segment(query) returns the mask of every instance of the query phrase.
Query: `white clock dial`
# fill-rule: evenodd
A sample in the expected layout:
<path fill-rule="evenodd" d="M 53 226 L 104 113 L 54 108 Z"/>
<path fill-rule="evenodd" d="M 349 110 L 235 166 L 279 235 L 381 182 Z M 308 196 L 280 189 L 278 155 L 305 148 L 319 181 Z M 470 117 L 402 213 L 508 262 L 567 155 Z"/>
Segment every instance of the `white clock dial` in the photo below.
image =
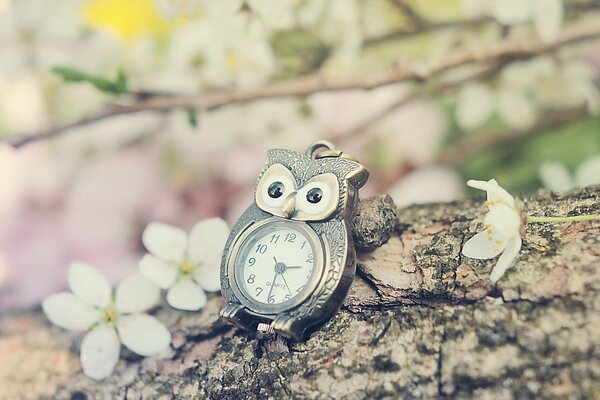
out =
<path fill-rule="evenodd" d="M 275 222 L 264 227 L 248 237 L 240 248 L 236 262 L 236 278 L 238 285 L 249 299 L 257 303 L 275 305 L 290 302 L 306 290 L 315 272 L 315 245 L 310 237 L 300 229 L 296 229 L 293 224 Z"/>

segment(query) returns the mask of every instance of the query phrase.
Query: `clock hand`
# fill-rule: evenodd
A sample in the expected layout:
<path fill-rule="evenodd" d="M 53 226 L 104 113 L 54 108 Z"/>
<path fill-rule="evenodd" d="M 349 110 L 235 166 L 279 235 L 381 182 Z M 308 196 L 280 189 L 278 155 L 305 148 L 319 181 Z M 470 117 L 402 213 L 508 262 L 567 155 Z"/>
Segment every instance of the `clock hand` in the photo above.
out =
<path fill-rule="evenodd" d="M 290 294 L 291 297 L 292 293 L 290 288 L 285 278 L 283 273 L 282 272 L 281 277 L 283 280 Z"/>
<path fill-rule="evenodd" d="M 273 257 L 273 259 L 275 262 L 275 264 L 278 264 L 278 262 L 276 258 L 277 257 Z"/>
<path fill-rule="evenodd" d="M 271 296 L 273 289 L 274 288 L 277 277 L 279 274 L 276 272 L 273 279 L 270 290 L 269 291 L 267 298 L 267 302 Z"/>
<path fill-rule="evenodd" d="M 286 269 L 296 269 L 303 268 L 302 266 L 286 266 Z"/>

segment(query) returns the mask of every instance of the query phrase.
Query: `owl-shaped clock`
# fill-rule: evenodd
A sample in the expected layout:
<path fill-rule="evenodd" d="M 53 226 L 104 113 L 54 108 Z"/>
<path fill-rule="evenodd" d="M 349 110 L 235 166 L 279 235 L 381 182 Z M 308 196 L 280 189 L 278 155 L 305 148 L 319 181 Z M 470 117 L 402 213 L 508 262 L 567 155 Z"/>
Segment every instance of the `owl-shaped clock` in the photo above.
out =
<path fill-rule="evenodd" d="M 269 150 L 267 156 L 267 165 L 260 174 L 256 186 L 254 202 L 237 221 L 225 246 L 221 264 L 221 288 L 227 303 L 221 311 L 221 316 L 239 327 L 253 331 L 276 332 L 298 341 L 305 340 L 319 327 L 334 315 L 341 305 L 350 287 L 356 269 L 356 256 L 349 225 L 358 201 L 358 191 L 366 182 L 369 175 L 367 169 L 353 158 L 334 148 L 329 142 L 320 141 L 311 145 L 305 154 L 283 149 Z"/>

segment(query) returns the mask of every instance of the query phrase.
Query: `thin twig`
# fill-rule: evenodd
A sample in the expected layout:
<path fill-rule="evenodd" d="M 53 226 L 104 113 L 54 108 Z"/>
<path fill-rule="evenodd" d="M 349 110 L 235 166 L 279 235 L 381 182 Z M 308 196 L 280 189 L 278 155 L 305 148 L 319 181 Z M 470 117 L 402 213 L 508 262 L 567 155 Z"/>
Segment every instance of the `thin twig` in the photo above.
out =
<path fill-rule="evenodd" d="M 472 155 L 487 149 L 517 142 L 528 137 L 534 136 L 541 133 L 550 132 L 555 128 L 560 127 L 589 115 L 588 109 L 586 105 L 562 110 L 550 112 L 540 117 L 538 122 L 531 127 L 526 129 L 516 130 L 504 130 L 489 132 L 474 133 L 466 137 L 451 147 L 441 152 L 434 163 L 452 165 L 456 165 L 467 159 Z"/>
<path fill-rule="evenodd" d="M 453 81 L 446 82 L 437 86 L 427 86 L 415 91 L 407 96 L 403 97 L 397 101 L 378 111 L 356 126 L 344 132 L 340 132 L 333 135 L 330 140 L 334 141 L 339 140 L 344 140 L 363 133 L 372 126 L 400 108 L 413 101 L 438 95 L 451 91 L 459 87 L 468 82 L 476 80 L 485 80 L 492 76 L 503 67 L 504 64 L 495 64 L 480 70 L 473 74 Z"/>
<path fill-rule="evenodd" d="M 193 109 L 201 111 L 211 110 L 227 105 L 268 98 L 287 97 L 301 97 L 320 92 L 359 89 L 367 90 L 399 82 L 414 80 L 426 80 L 451 69 L 468 64 L 481 64 L 528 58 L 544 53 L 554 51 L 564 46 L 600 38 L 600 21 L 594 20 L 585 25 L 568 28 L 554 41 L 545 43 L 537 38 L 521 39 L 507 39 L 475 49 L 465 49 L 456 51 L 439 60 L 399 65 L 371 74 L 340 78 L 325 77 L 318 74 L 288 82 L 248 90 L 221 92 L 199 96 L 182 96 L 154 97 L 144 100 L 138 100 L 126 105 L 112 105 L 74 122 L 57 126 L 38 132 L 20 135 L 18 139 L 10 144 L 17 148 L 32 142 L 56 136 L 70 129 L 86 125 L 119 115 L 147 112 L 163 112 L 175 109 Z"/>
<path fill-rule="evenodd" d="M 403 1 L 399 0 L 390 0 L 414 25 L 409 28 L 403 28 L 380 35 L 369 38 L 362 45 L 368 47 L 391 41 L 403 39 L 448 29 L 457 28 L 465 29 L 476 28 L 483 25 L 490 24 L 500 25 L 492 15 L 436 21 L 430 21 L 422 18 L 413 8 Z M 584 12 L 596 10 L 600 7 L 600 1 L 580 2 L 582 1 L 566 1 L 565 8 L 566 17 L 576 15 Z"/>
<path fill-rule="evenodd" d="M 394 31 L 366 39 L 362 46 L 368 47 L 376 45 L 393 40 L 406 39 L 411 37 L 428 33 L 433 33 L 437 31 L 459 27 L 468 29 L 497 21 L 492 16 L 481 16 L 483 17 L 456 19 L 446 21 L 430 22 L 426 21 L 422 22 L 418 29 L 403 29 Z"/>
<path fill-rule="evenodd" d="M 458 165 L 473 155 L 488 149 L 519 142 L 524 139 L 538 135 L 550 133 L 556 128 L 562 127 L 589 115 L 589 110 L 585 106 L 581 106 L 548 113 L 540 117 L 538 123 L 528 129 L 516 130 L 512 129 L 474 133 L 464 138 L 442 152 L 434 159 L 429 162 L 428 165 L 443 165 L 454 166 Z M 387 177 L 381 184 L 378 190 L 382 192 L 388 191 L 390 187 L 408 173 L 414 170 L 416 166 L 412 165 L 401 165 L 395 172 Z"/>

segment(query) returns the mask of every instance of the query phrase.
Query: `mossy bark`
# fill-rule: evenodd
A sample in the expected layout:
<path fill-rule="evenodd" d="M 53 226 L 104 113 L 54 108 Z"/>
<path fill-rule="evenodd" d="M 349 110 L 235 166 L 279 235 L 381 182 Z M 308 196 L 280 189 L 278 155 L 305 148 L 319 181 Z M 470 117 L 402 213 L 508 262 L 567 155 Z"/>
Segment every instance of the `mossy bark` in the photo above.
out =
<path fill-rule="evenodd" d="M 388 197 L 380 196 L 363 201 L 353 227 L 360 252 L 358 274 L 342 310 L 306 343 L 292 343 L 279 337 L 258 337 L 219 322 L 217 312 L 224 301 L 215 295 L 201 313 L 178 312 L 163 306 L 156 308 L 156 315 L 169 326 L 174 336 L 171 348 L 159 357 L 141 358 L 125 350 L 114 374 L 103 382 L 95 382 L 82 375 L 77 356 L 81 335 L 51 326 L 39 310 L 0 317 L 0 393 L 4 399 L 50 397 L 62 399 L 149 398 L 253 399 L 318 398 L 376 399 L 381 398 L 600 398 L 600 221 L 528 225 L 522 249 L 515 264 L 495 286 L 489 281 L 489 273 L 496 260 L 473 260 L 460 255 L 463 243 L 481 229 L 485 209 L 478 199 L 446 204 L 420 205 L 396 210 Z M 600 212 L 600 186 L 560 195 L 545 192 L 523 199 L 524 209 L 532 215 L 570 215 Z"/>

